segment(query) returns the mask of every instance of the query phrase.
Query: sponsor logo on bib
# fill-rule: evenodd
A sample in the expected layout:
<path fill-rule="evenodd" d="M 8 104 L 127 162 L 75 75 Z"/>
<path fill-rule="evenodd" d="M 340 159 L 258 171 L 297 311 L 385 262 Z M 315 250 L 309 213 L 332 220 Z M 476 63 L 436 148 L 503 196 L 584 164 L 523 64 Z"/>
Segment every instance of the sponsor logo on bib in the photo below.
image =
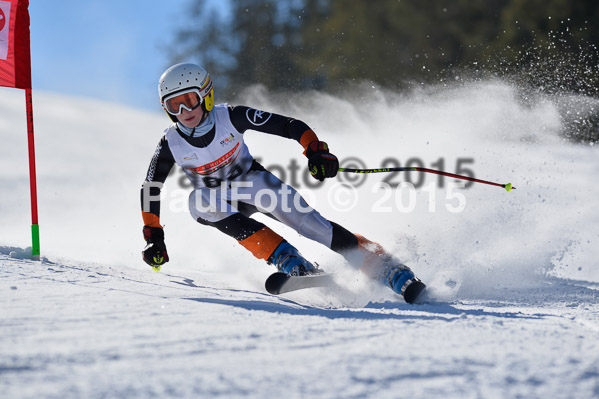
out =
<path fill-rule="evenodd" d="M 220 141 L 221 146 L 225 147 L 231 143 L 235 141 L 235 138 L 232 133 L 228 136 L 228 137 L 223 140 Z"/>
<path fill-rule="evenodd" d="M 235 147 L 224 155 L 218 159 L 207 164 L 194 168 L 189 169 L 193 174 L 200 175 L 208 175 L 213 173 L 220 169 L 225 167 L 235 161 L 240 152 L 236 150 L 238 150 L 240 146 L 240 143 L 237 143 Z"/>

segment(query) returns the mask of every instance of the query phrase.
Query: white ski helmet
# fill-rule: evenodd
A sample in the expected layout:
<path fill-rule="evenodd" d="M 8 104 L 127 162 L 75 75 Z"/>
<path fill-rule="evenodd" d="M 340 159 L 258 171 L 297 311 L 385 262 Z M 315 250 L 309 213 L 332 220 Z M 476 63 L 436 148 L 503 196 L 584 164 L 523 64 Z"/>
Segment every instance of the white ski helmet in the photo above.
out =
<path fill-rule="evenodd" d="M 200 96 L 203 109 L 208 112 L 212 110 L 214 103 L 213 85 L 209 75 L 205 69 L 198 65 L 190 63 L 182 63 L 171 66 L 163 73 L 159 80 L 158 90 L 162 106 L 173 120 L 177 119 L 170 113 L 165 105 L 165 100 L 180 93 L 197 90 Z"/>

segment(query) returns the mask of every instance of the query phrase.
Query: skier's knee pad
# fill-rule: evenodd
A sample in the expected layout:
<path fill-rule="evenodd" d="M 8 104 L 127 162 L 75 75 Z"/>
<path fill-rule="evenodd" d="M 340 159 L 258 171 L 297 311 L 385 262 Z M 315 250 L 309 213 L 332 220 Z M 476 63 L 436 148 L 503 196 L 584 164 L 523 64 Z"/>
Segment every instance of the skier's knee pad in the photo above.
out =
<path fill-rule="evenodd" d="M 209 190 L 204 190 L 198 189 L 192 191 L 189 196 L 188 204 L 190 212 L 194 219 L 197 220 L 201 219 L 206 222 L 211 223 L 217 222 L 226 218 L 237 212 L 228 202 L 222 201 L 220 197 L 212 194 Z"/>

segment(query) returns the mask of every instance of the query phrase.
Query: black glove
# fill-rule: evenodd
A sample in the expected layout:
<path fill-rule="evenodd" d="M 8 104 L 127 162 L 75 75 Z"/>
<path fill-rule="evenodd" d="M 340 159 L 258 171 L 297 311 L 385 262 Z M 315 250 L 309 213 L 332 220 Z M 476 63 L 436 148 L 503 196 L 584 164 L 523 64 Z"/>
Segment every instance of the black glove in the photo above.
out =
<path fill-rule="evenodd" d="M 308 158 L 308 165 L 310 172 L 315 179 L 322 181 L 327 178 L 336 176 L 339 168 L 339 163 L 337 157 L 329 152 L 328 145 L 324 142 L 315 140 L 309 144 L 306 150 L 306 155 Z"/>
<path fill-rule="evenodd" d="M 169 261 L 169 259 L 164 241 L 164 230 L 160 227 L 143 226 L 143 230 L 144 240 L 148 243 L 142 252 L 143 259 L 146 263 L 154 268 L 154 270 L 159 271 L 161 266 L 165 263 Z"/>

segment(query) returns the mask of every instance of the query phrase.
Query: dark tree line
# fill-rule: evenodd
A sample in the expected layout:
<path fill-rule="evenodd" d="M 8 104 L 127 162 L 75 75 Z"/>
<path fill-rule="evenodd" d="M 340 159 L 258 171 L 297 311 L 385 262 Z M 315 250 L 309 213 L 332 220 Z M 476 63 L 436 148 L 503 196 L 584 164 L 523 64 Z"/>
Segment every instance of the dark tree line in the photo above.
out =
<path fill-rule="evenodd" d="M 194 60 L 204 65 L 219 82 L 222 94 L 231 95 L 241 88 L 258 83 L 275 90 L 306 90 L 313 89 L 335 91 L 350 82 L 367 81 L 392 89 L 423 82 L 433 83 L 452 78 L 456 71 L 474 77 L 486 74 L 517 77 L 525 83 L 548 90 L 583 93 L 595 95 L 599 87 L 599 61 L 597 45 L 599 41 L 599 2 L 595 0 L 430 0 L 336 0 L 242 0 L 219 3 L 205 0 L 193 0 L 184 18 L 187 27 L 176 33 L 173 47 L 173 61 Z"/>

